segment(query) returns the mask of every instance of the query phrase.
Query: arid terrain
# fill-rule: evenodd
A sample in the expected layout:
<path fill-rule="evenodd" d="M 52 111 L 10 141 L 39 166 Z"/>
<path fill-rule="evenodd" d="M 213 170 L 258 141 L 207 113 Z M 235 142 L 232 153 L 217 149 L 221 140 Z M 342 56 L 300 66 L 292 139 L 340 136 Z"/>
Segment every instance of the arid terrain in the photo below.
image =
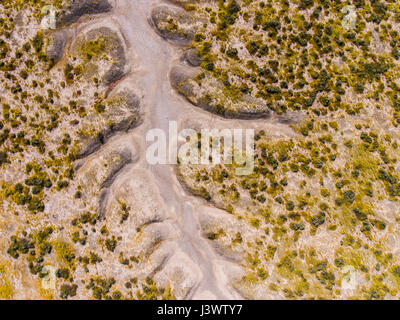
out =
<path fill-rule="evenodd" d="M 398 299 L 400 295 L 400 199 L 399 139 L 400 109 L 400 4 L 395 1 L 257 0 L 78 0 L 0 1 L 0 175 L 0 299 Z M 238 175 L 236 164 L 150 164 L 146 156 L 149 145 L 145 135 L 154 128 L 169 133 L 170 123 L 176 121 L 179 129 L 255 129 L 255 167 L 251 175 Z M 55 11 L 55 25 L 47 28 L 42 21 Z"/>

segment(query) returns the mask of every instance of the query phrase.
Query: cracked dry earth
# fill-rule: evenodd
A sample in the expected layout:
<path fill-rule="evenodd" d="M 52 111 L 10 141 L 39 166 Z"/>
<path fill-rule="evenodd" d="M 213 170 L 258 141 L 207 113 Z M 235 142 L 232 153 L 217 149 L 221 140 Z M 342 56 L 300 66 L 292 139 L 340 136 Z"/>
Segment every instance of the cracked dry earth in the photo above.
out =
<path fill-rule="evenodd" d="M 399 68 L 398 55 L 400 7 L 392 1 L 354 1 L 359 13 L 359 38 L 341 26 L 343 3 L 322 1 L 246 1 L 59 0 L 53 1 L 5 1 L 1 2 L 1 121 L 0 294 L 1 299 L 255 299 L 356 298 L 393 299 L 399 296 L 400 273 L 398 245 L 399 218 L 397 165 Z M 170 121 L 177 121 L 179 128 L 256 129 L 256 171 L 249 177 L 235 176 L 235 166 L 151 165 L 146 161 L 146 133 L 155 127 L 168 133 Z M 42 7 L 51 3 L 57 10 L 57 29 L 41 31 Z M 348 56 L 365 59 L 352 66 Z M 344 290 L 343 283 L 356 282 L 354 287 Z M 287 29 L 299 34 L 286 36 Z"/>

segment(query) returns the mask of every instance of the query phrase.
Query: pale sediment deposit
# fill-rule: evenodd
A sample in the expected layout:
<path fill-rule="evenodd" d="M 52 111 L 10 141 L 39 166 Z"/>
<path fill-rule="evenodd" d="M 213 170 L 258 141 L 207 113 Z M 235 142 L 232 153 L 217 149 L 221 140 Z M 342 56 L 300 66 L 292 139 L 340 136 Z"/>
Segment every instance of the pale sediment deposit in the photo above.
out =
<path fill-rule="evenodd" d="M 0 73 L 1 88 L 0 151 L 1 190 L 0 195 L 0 299 L 283 299 L 327 298 L 397 299 L 400 293 L 400 258 L 398 249 L 400 177 L 398 171 L 399 77 L 400 7 L 392 1 L 360 1 L 356 7 L 359 19 L 353 30 L 344 28 L 342 3 L 323 1 L 176 1 L 130 0 L 78 1 L 52 1 L 57 14 L 56 30 L 40 28 L 43 1 L 5 2 L 1 4 Z M 146 133 L 155 128 L 168 132 L 171 120 L 177 122 L 179 129 L 255 129 L 255 167 L 251 175 L 238 176 L 236 164 L 148 164 Z M 342 283 L 355 280 L 351 290 Z"/>

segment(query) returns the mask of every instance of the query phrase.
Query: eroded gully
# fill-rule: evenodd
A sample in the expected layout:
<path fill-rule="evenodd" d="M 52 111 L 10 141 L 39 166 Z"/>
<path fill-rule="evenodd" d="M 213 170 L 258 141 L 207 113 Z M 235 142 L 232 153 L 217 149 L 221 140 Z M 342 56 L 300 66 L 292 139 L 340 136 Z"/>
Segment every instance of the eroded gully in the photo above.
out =
<path fill-rule="evenodd" d="M 170 85 L 169 78 L 169 72 L 173 61 L 179 57 L 177 50 L 157 35 L 149 24 L 148 19 L 152 7 L 160 2 L 151 0 L 115 0 L 114 18 L 121 28 L 134 56 L 133 61 L 135 65 L 133 68 L 143 92 L 146 111 L 146 121 L 142 132 L 154 128 L 162 129 L 168 134 L 169 121 L 177 121 L 181 115 L 199 112 L 185 100 L 174 92 Z M 201 270 L 202 276 L 199 283 L 189 294 L 187 299 L 209 298 L 214 299 L 235 299 L 240 298 L 229 286 L 224 276 L 217 268 L 217 263 L 221 258 L 217 256 L 206 240 L 201 235 L 196 217 L 196 208 L 201 205 L 199 200 L 185 193 L 178 181 L 172 167 L 167 165 L 151 166 L 144 161 L 143 165 L 154 175 L 161 195 L 167 206 L 174 216 L 172 220 L 175 227 L 179 229 L 181 236 L 178 241 L 181 248 Z M 145 141 L 143 136 L 143 146 Z"/>

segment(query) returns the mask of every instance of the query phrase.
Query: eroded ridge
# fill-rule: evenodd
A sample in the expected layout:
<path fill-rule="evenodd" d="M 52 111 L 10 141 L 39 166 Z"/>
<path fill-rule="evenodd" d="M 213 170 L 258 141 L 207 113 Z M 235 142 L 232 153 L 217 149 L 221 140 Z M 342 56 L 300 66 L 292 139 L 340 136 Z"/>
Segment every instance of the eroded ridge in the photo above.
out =
<path fill-rule="evenodd" d="M 198 282 L 199 272 L 188 256 L 177 247 L 175 241 L 180 235 L 169 223 L 169 213 L 149 172 L 135 168 L 141 160 L 141 141 L 130 133 L 144 122 L 145 107 L 132 62 L 134 54 L 127 45 L 120 28 L 112 18 L 112 5 L 105 1 L 55 1 L 51 4 L 57 11 L 57 30 L 41 29 L 42 8 L 50 3 L 31 1 L 2 3 L 0 66 L 2 115 L 0 152 L 2 177 L 1 182 L 0 299 L 161 299 L 186 298 Z"/>
<path fill-rule="evenodd" d="M 58 299 L 186 299 L 204 297 L 263 299 L 350 298 L 389 299 L 399 298 L 400 270 L 398 246 L 398 199 L 400 192 L 398 157 L 399 91 L 399 41 L 400 7 L 395 1 L 356 1 L 353 5 L 337 1 L 263 1 L 231 0 L 117 1 L 114 9 L 109 1 L 3 1 L 0 7 L 0 90 L 1 104 L 0 137 L 1 201 L 0 218 L 0 299 Z M 202 128 L 255 128 L 255 165 L 252 174 L 237 175 L 238 164 L 150 166 L 144 158 L 144 131 L 159 126 L 166 129 L 168 120 L 177 120 L 181 129 L 192 128 L 200 132 Z M 56 30 L 43 28 L 41 22 L 51 3 L 56 10 Z"/>

